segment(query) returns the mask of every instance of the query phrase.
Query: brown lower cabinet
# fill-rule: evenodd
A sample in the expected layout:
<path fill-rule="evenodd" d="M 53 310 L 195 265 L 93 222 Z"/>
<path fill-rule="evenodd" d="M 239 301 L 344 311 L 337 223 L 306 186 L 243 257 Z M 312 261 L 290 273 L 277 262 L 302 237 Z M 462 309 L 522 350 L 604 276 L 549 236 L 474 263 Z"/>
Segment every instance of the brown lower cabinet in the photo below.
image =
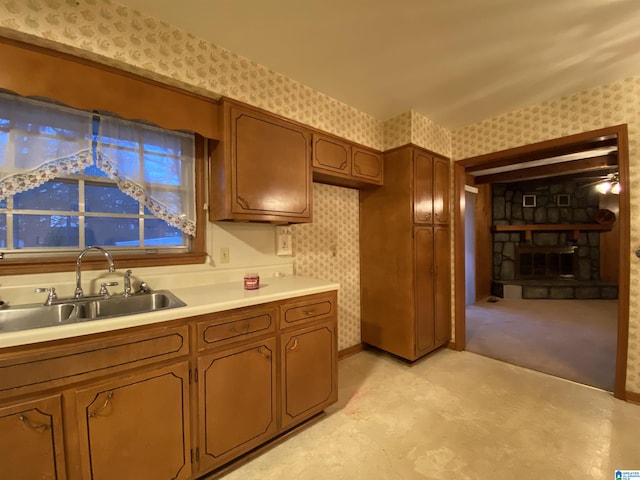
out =
<path fill-rule="evenodd" d="M 15 480 L 50 479 L 89 480 L 117 479 L 192 480 L 209 474 L 303 423 L 337 400 L 336 291 L 166 322 L 160 326 L 146 326 L 77 338 L 0 350 L 0 477 Z"/>
<path fill-rule="evenodd" d="M 215 353 L 201 356 L 198 360 L 199 381 L 198 391 L 200 414 L 203 425 L 200 431 L 200 466 L 205 469 L 215 468 L 263 443 L 275 435 L 278 429 L 277 420 L 277 411 L 276 380 L 277 364 L 276 337 L 269 338 Z"/>
<path fill-rule="evenodd" d="M 333 322 L 326 322 L 312 327 L 295 330 L 282 336 L 281 345 L 282 373 L 281 377 L 283 397 L 282 402 L 282 427 L 286 429 L 311 416 L 337 400 L 336 378 L 337 360 L 335 326 Z M 332 358 L 331 363 L 323 360 L 327 358 Z"/>
<path fill-rule="evenodd" d="M 189 365 L 186 360 L 160 369 L 146 369 L 139 373 L 81 388 L 75 391 L 82 469 L 82 477 L 97 480 L 108 480 L 116 478 L 120 480 L 157 479 L 187 479 L 191 476 L 189 395 Z M 145 457 L 148 461 L 140 462 Z"/>
<path fill-rule="evenodd" d="M 62 431 L 61 395 L 53 395 L 32 400 L 18 402 L 14 404 L 0 408 L 0 470 L 2 478 L 19 480 L 42 479 L 67 479 L 64 456 L 64 445 Z"/>

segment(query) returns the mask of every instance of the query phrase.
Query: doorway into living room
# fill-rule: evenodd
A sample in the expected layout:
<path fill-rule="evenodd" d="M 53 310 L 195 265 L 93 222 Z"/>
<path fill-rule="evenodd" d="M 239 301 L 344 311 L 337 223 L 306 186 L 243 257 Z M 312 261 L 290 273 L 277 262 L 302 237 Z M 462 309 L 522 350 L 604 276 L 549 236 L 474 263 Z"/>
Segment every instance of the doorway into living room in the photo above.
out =
<path fill-rule="evenodd" d="M 465 245 L 456 245 L 456 273 L 463 267 L 466 277 L 475 279 L 475 302 L 470 302 L 469 283 L 456 275 L 456 348 L 464 349 L 614 392 L 619 398 L 624 396 L 628 326 L 628 279 L 629 259 L 620 252 L 629 251 L 628 184 L 626 126 L 619 126 L 512 149 L 456 162 L 456 190 L 460 199 L 456 227 L 464 230 Z M 604 196 L 593 188 L 606 180 L 616 180 L 616 191 Z M 464 197 L 468 203 L 474 203 L 473 236 L 469 235 L 469 216 Z M 464 185 L 472 185 L 476 191 L 471 202 Z M 476 258 L 471 268 L 467 257 L 471 250 Z M 476 241 L 475 249 L 469 246 L 468 241 Z"/>

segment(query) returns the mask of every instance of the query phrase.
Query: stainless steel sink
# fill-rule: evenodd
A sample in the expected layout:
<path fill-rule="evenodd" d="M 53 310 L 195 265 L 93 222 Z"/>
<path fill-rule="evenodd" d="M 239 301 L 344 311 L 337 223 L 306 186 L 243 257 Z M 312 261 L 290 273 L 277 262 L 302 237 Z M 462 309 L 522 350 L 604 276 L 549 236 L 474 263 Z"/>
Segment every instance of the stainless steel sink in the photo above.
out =
<path fill-rule="evenodd" d="M 39 304 L 21 305 L 0 310 L 0 332 L 17 331 L 71 323 L 75 323 L 77 319 L 74 314 L 76 307 L 73 303 L 65 303 L 56 305 L 46 306 Z"/>
<path fill-rule="evenodd" d="M 97 320 L 106 318 L 151 312 L 185 306 L 186 304 L 167 290 L 163 290 L 127 296 L 99 297 L 63 300 L 56 304 L 48 306 L 40 304 L 35 304 L 11 306 L 0 310 L 0 332 L 18 331 L 60 325 Z"/>
<path fill-rule="evenodd" d="M 97 299 L 78 303 L 78 308 L 77 315 L 80 321 L 150 312 L 184 306 L 187 305 L 170 292 L 165 290 L 142 294 L 126 297 L 122 296 Z"/>

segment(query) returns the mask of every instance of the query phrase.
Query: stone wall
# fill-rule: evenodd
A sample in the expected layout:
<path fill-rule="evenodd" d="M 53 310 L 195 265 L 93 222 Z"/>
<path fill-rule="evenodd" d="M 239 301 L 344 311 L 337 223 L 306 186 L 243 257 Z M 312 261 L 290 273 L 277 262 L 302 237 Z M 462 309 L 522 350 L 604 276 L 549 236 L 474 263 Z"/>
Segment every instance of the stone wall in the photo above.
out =
<path fill-rule="evenodd" d="M 599 206 L 599 194 L 591 187 L 584 187 L 575 180 L 552 183 L 547 181 L 509 183 L 511 184 L 493 184 L 493 225 L 556 224 L 594 223 L 593 217 Z M 535 246 L 556 246 L 577 245 L 579 260 L 575 279 L 583 281 L 599 281 L 599 254 L 600 234 L 596 232 L 582 232 L 577 240 L 571 240 L 568 236 L 568 232 L 551 232 L 533 232 L 531 244 Z M 520 233 L 510 233 L 498 232 L 493 235 L 493 279 L 499 281 L 510 281 L 515 279 L 516 271 L 516 246 L 525 241 Z M 535 206 L 529 207 L 523 206 L 523 195 L 535 195 Z M 569 205 L 565 206 L 558 206 L 558 195 L 568 195 Z"/>

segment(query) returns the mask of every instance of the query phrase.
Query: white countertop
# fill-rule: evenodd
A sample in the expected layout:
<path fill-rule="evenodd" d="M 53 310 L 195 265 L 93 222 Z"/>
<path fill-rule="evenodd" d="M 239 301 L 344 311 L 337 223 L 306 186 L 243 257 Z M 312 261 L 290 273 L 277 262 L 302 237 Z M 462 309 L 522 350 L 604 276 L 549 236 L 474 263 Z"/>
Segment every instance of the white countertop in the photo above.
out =
<path fill-rule="evenodd" d="M 242 280 L 225 283 L 214 283 L 188 287 L 170 286 L 169 290 L 187 305 L 183 307 L 153 312 L 89 321 L 78 323 L 20 331 L 0 333 L 0 348 L 36 343 L 116 330 L 227 310 L 312 294 L 325 292 L 339 289 L 339 284 L 307 277 L 289 275 L 281 277 L 273 277 L 261 278 L 260 288 L 256 290 L 244 290 Z"/>

